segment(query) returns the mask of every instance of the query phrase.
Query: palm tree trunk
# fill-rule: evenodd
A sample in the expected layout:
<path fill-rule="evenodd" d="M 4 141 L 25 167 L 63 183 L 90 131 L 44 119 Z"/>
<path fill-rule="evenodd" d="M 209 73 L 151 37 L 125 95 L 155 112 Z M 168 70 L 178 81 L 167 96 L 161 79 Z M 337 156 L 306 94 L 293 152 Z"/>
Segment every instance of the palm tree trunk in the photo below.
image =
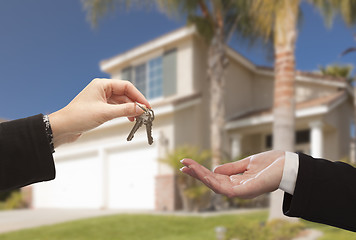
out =
<path fill-rule="evenodd" d="M 356 164 L 356 80 L 355 78 L 351 84 L 353 88 L 353 99 L 354 117 L 353 122 L 354 126 L 352 134 L 352 137 L 350 147 L 351 148 L 350 153 L 350 161 L 352 164 Z"/>
<path fill-rule="evenodd" d="M 274 98 L 274 113 L 273 136 L 273 148 L 279 150 L 294 151 L 295 141 L 295 95 L 294 91 L 295 85 L 295 45 L 297 34 L 296 24 L 298 13 L 298 1 L 285 1 L 285 9 L 278 15 L 276 21 L 275 44 L 275 75 Z M 270 214 L 270 219 L 277 218 L 283 218 L 282 207 L 283 192 L 278 190 L 271 195 Z"/>
<path fill-rule="evenodd" d="M 224 94 L 224 88 L 225 84 L 224 73 L 224 63 L 228 61 L 225 54 L 224 41 L 222 31 L 217 30 L 215 35 L 209 47 L 208 66 L 208 75 L 210 82 L 210 126 L 211 130 L 210 141 L 212 152 L 212 167 L 214 167 L 221 164 L 221 161 L 223 157 L 223 143 L 224 131 L 225 117 Z"/>
<path fill-rule="evenodd" d="M 223 157 L 224 150 L 223 145 L 224 133 L 225 117 L 224 94 L 225 81 L 224 76 L 224 68 L 228 61 L 226 57 L 224 39 L 223 33 L 221 29 L 217 29 L 213 38 L 209 46 L 208 65 L 208 77 L 210 81 L 210 142 L 212 154 L 212 168 L 221 164 Z M 217 210 L 221 210 L 226 207 L 224 203 L 223 197 L 220 195 L 214 195 L 212 198 L 212 206 Z"/>

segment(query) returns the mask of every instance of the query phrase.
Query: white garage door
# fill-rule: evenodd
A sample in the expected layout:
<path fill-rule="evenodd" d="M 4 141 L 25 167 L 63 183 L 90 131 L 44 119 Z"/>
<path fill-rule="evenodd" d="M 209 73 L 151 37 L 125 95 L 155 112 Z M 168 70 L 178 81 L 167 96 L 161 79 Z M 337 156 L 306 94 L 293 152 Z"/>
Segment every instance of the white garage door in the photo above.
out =
<path fill-rule="evenodd" d="M 103 180 L 102 173 L 102 163 L 99 158 L 97 153 L 93 153 L 91 154 L 83 154 L 64 159 L 56 159 L 56 179 L 50 182 L 40 183 L 36 184 L 33 189 L 33 203 L 35 208 L 101 208 L 103 200 L 102 187 Z"/>
<path fill-rule="evenodd" d="M 124 150 L 108 152 L 108 172 L 109 176 L 108 180 L 109 184 L 108 189 L 108 207 L 116 209 L 155 209 L 155 177 L 157 174 L 157 148 L 153 146 L 144 146 L 129 150 L 130 149 Z"/>

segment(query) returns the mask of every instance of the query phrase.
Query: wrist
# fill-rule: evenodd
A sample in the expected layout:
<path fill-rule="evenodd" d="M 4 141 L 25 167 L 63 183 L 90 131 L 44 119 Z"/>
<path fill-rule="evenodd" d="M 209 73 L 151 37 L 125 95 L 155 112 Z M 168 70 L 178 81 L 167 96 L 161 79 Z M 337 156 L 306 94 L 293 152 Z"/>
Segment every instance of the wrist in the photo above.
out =
<path fill-rule="evenodd" d="M 68 121 L 65 116 L 67 115 L 64 110 L 65 109 L 62 109 L 58 111 L 48 115 L 48 118 L 51 126 L 53 138 L 53 144 L 54 148 L 55 148 L 63 144 L 73 142 L 79 138 L 81 134 L 82 133 L 77 133 L 72 131 L 69 127 L 70 125 Z"/>
<path fill-rule="evenodd" d="M 297 154 L 295 153 L 289 152 L 285 152 L 285 160 L 282 179 L 279 186 L 280 189 L 292 195 L 293 195 L 296 183 L 297 176 L 298 172 L 299 162 L 299 158 Z"/>

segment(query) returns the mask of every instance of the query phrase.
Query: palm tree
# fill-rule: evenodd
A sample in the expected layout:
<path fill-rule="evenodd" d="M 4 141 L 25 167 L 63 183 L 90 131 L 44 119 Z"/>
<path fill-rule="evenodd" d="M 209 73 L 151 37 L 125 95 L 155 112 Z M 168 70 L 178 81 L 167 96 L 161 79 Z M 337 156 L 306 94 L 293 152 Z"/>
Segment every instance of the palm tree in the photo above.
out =
<path fill-rule="evenodd" d="M 295 139 L 295 64 L 295 44 L 297 37 L 297 25 L 299 14 L 299 0 L 252 0 L 252 5 L 249 13 L 254 16 L 256 24 L 254 29 L 262 34 L 267 38 L 272 37 L 274 40 L 275 73 L 273 109 L 274 113 L 273 130 L 273 148 L 288 151 L 294 151 Z M 281 209 L 283 194 L 282 190 L 278 190 L 271 194 L 270 215 L 270 219 L 279 218 L 284 218 Z"/>
<path fill-rule="evenodd" d="M 295 44 L 297 37 L 297 24 L 300 13 L 299 7 L 301 0 L 251 0 L 251 8 L 250 14 L 254 16 L 255 22 L 254 29 L 268 38 L 273 36 L 274 40 L 275 60 L 275 77 L 274 100 L 273 148 L 290 151 L 294 151 L 294 147 L 295 108 L 294 96 L 295 88 Z M 351 10 L 356 8 L 356 0 L 350 0 L 341 1 L 337 0 L 309 0 L 307 1 L 317 7 L 323 14 L 327 23 L 331 25 L 333 17 L 336 13 L 341 13 L 344 19 L 348 23 L 355 22 L 356 18 L 355 13 Z M 280 208 L 282 201 L 282 193 L 280 192 L 272 195 L 270 214 L 270 218 L 278 218 L 283 216 Z"/>
<path fill-rule="evenodd" d="M 295 107 L 294 98 L 295 72 L 295 44 L 297 37 L 297 25 L 299 13 L 299 0 L 252 0 L 251 14 L 255 16 L 256 22 L 255 29 L 261 32 L 264 36 L 268 37 L 272 36 L 274 40 L 275 72 L 274 104 L 273 102 L 274 112 L 273 139 L 273 148 L 290 151 L 294 151 L 294 111 Z"/>

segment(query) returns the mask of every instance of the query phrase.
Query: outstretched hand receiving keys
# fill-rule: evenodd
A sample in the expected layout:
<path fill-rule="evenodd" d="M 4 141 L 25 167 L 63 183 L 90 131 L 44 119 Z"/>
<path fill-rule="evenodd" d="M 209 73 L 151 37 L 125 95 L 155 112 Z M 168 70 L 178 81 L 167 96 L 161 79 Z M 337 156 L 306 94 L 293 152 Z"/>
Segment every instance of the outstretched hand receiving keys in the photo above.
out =
<path fill-rule="evenodd" d="M 265 152 L 250 156 L 244 159 L 234 162 L 218 166 L 212 171 L 209 170 L 191 159 L 184 159 L 180 162 L 185 166 L 181 168 L 182 172 L 191 176 L 199 180 L 214 191 L 216 193 L 225 195 L 229 197 L 253 198 L 267 192 L 271 192 L 278 189 L 280 183 L 282 178 L 285 156 L 285 152 L 273 150 L 271 151 Z"/>

